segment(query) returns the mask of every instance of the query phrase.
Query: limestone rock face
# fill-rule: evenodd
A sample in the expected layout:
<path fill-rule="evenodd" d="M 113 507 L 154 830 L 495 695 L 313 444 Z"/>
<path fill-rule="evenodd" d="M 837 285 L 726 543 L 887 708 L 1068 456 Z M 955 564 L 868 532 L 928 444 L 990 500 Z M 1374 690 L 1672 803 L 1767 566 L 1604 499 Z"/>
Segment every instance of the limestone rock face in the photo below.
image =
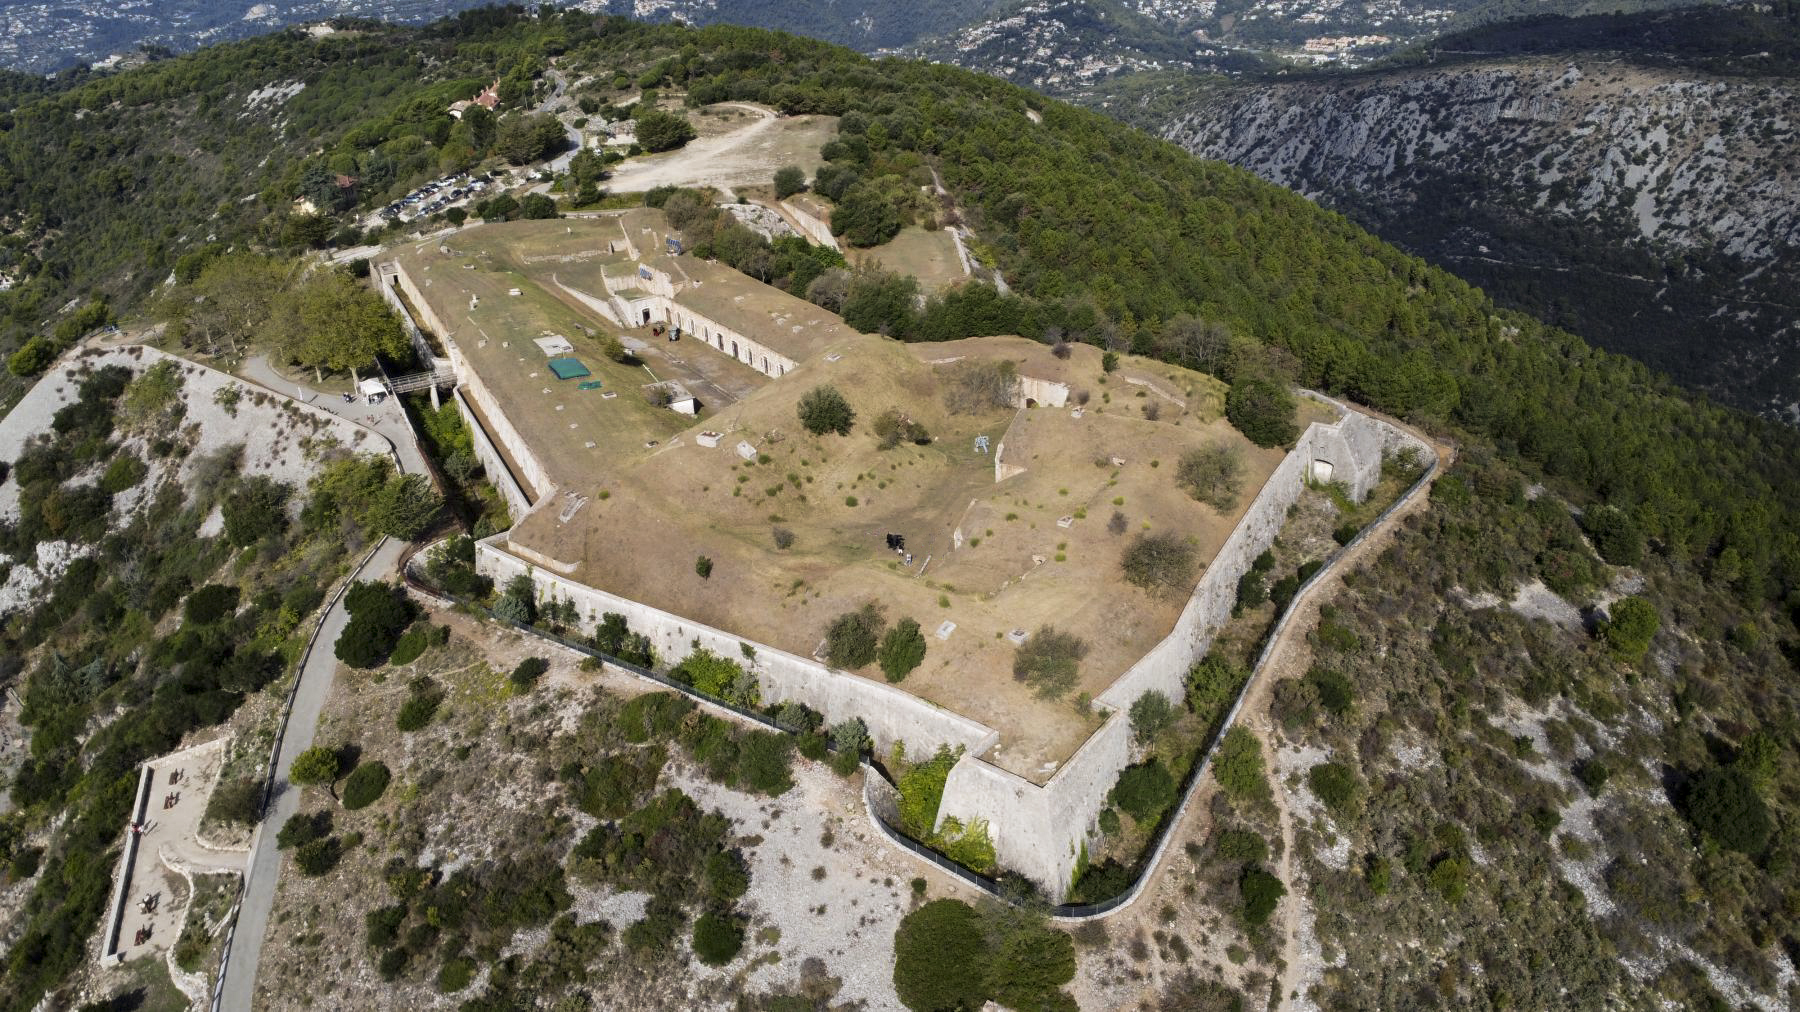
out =
<path fill-rule="evenodd" d="M 1231 162 L 1346 213 L 1388 238 L 1489 288 L 1496 296 L 1538 313 L 1612 349 L 1631 353 L 1739 406 L 1792 417 L 1797 375 L 1781 354 L 1800 343 L 1800 306 L 1789 294 L 1800 286 L 1800 85 L 1783 77 L 1716 77 L 1691 70 L 1634 66 L 1616 59 L 1583 56 L 1462 63 L 1326 80 L 1221 87 L 1208 90 L 1162 127 L 1164 136 L 1201 156 Z"/>

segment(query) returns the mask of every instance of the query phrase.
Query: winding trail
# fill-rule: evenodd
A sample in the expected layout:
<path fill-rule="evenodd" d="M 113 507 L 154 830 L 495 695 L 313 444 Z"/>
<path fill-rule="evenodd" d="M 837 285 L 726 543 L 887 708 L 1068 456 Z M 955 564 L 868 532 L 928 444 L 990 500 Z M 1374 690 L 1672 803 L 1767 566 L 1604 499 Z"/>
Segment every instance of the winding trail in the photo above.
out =
<path fill-rule="evenodd" d="M 1343 586 L 1343 573 L 1378 556 L 1389 547 L 1407 518 L 1428 508 L 1430 488 L 1455 460 L 1454 449 L 1404 425 L 1435 449 L 1439 466 L 1374 529 L 1332 562 L 1330 576 L 1317 582 L 1293 603 L 1293 614 L 1272 644 L 1263 667 L 1255 672 L 1238 721 L 1260 741 L 1273 778 L 1278 740 L 1269 718 L 1274 684 L 1285 679 L 1302 677 L 1311 666 L 1313 651 L 1307 635 L 1317 626 L 1321 607 L 1333 601 Z M 1278 875 L 1289 890 L 1281 904 L 1282 962 L 1275 993 L 1281 997 L 1270 1008 L 1313 1008 L 1312 1002 L 1299 992 L 1301 983 L 1317 978 L 1323 968 L 1317 965 L 1317 944 L 1306 944 L 1311 928 L 1311 911 L 1295 854 L 1294 818 L 1284 787 L 1276 777 L 1273 792 L 1283 846 Z M 1401 425 L 1393 419 L 1383 418 L 1391 424 Z"/>

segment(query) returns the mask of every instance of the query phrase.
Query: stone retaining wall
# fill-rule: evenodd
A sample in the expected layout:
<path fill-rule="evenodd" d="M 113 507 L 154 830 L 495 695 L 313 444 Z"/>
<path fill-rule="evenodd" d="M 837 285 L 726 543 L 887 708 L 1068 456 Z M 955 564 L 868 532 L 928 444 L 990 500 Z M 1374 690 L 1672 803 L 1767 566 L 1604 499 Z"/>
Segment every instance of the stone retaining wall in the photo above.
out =
<path fill-rule="evenodd" d="M 1357 499 L 1364 498 L 1379 480 L 1383 452 L 1412 444 L 1429 458 L 1430 448 L 1394 426 L 1330 401 L 1342 414 L 1335 423 L 1312 423 L 1266 483 L 1206 570 L 1172 632 L 1099 696 L 1095 703 L 1112 712 L 1105 723 L 1041 788 L 993 765 L 971 751 L 949 773 L 939 816 L 987 820 L 1000 863 L 1035 881 L 1055 898 L 1065 895 L 1108 792 L 1132 757 L 1128 709 L 1146 691 L 1161 691 L 1174 702 L 1183 699 L 1187 671 L 1206 653 L 1218 629 L 1229 619 L 1238 581 L 1259 554 L 1271 545 L 1301 493 L 1314 462 L 1324 460 Z"/>
<path fill-rule="evenodd" d="M 471 434 L 476 458 L 482 464 L 489 479 L 499 491 L 515 521 L 525 517 L 533 505 L 528 495 L 516 480 L 501 454 L 490 438 L 486 429 L 475 416 L 461 389 L 453 390 L 454 401 Z"/>
<path fill-rule="evenodd" d="M 594 588 L 529 563 L 508 550 L 504 532 L 477 543 L 477 569 L 501 587 L 520 573 L 532 577 L 540 599 L 570 600 L 580 613 L 580 627 L 592 630 L 607 611 L 622 614 L 633 631 L 648 637 L 661 661 L 677 662 L 699 646 L 746 665 L 757 676 L 765 703 L 796 700 L 822 713 L 828 724 L 861 717 L 881 751 L 903 742 L 910 758 L 927 759 L 940 745 L 961 746 L 971 754 L 984 752 L 998 741 L 998 733 L 985 725 L 935 705 L 891 685 L 832 669 L 820 662 L 805 658 Z M 755 649 L 754 661 L 744 661 L 741 646 L 747 642 Z"/>

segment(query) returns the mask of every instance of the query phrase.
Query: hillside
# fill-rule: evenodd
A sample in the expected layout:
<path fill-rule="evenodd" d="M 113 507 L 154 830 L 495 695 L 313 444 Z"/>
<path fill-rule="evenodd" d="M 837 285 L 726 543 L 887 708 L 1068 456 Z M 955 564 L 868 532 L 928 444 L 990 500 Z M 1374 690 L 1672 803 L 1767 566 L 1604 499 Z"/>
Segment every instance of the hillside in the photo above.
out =
<path fill-rule="evenodd" d="M 1376 5 L 1335 0 L 1079 0 L 1013 0 L 946 32 L 928 34 L 902 51 L 977 70 L 1058 95 L 1067 95 L 1117 76 L 1160 69 L 1239 74 L 1271 70 L 1283 65 L 1362 65 L 1441 33 L 1509 18 L 1647 10 L 1686 5 L 1686 0 L 1636 0 L 1625 4 L 1578 0 L 1533 1 L 1525 11 L 1509 0 L 1455 0 L 1433 3 L 1411 0 Z"/>
<path fill-rule="evenodd" d="M 427 27 L 363 29 L 325 40 L 288 32 L 111 74 L 10 81 L 0 113 L 0 202 L 21 284 L 0 295 L 6 352 L 30 338 L 67 344 L 105 320 L 190 322 L 215 244 L 293 260 L 364 241 L 418 251 L 445 218 L 339 233 L 420 181 L 457 168 L 516 171 L 444 108 L 467 85 L 503 75 L 502 131 L 566 85 L 600 108 L 652 87 L 690 114 L 726 100 L 837 120 L 812 181 L 875 250 L 903 227 L 962 226 L 972 255 L 1006 284 L 971 282 L 920 299 L 909 277 L 828 274 L 807 245 L 774 247 L 723 229 L 690 247 L 826 302 L 857 330 L 915 343 L 1003 335 L 1157 360 L 1208 374 L 1224 388 L 1228 422 L 1247 434 L 1245 403 L 1303 385 L 1399 416 L 1454 448 L 1429 496 L 1331 584 L 1293 635 L 1310 653 L 1291 670 L 1265 671 L 1228 762 L 1214 766 L 1158 874 L 1156 897 L 1094 927 L 1033 940 L 1068 957 L 1054 975 L 1102 1006 L 1258 1007 L 1292 987 L 1321 1007 L 1634 1007 L 1795 1004 L 1800 854 L 1788 829 L 1800 809 L 1794 615 L 1800 568 L 1800 435 L 1693 395 L 1652 370 L 1526 314 L 1291 192 L 1078 107 L 953 67 L 881 59 L 765 31 L 496 11 Z M 469 1007 L 768 1004 L 798 971 L 781 1008 L 820 1008 L 836 990 L 889 1005 L 888 924 L 907 896 L 974 895 L 881 842 L 853 801 L 824 826 L 800 809 L 778 822 L 766 799 L 819 772 L 788 776 L 789 740 L 660 703 L 532 695 L 532 678 L 576 679 L 568 656 L 550 673 L 513 667 L 543 645 L 445 611 L 456 639 L 414 629 L 415 670 L 380 657 L 343 679 L 320 743 L 368 745 L 361 808 L 339 810 L 328 768 L 303 795 L 325 824 L 289 826 L 282 916 L 321 927 L 269 935 L 269 973 L 362 997 L 467 992 Z M 0 527 L 9 558 L 80 540 L 105 562 L 71 568 L 0 628 L 0 682 L 17 692 L 31 761 L 0 824 L 7 956 L 0 1008 L 143 994 L 133 982 L 77 997 L 73 973 L 108 979 L 90 956 L 139 763 L 271 699 L 337 573 L 377 533 L 418 536 L 437 511 L 417 484 L 341 460 L 308 486 L 279 489 L 230 475 L 177 489 L 121 534 L 103 486 L 140 393 L 96 381 L 43 445 L 2 470 L 33 522 Z M 1243 677 L 1279 607 L 1257 583 L 1239 590 L 1247 608 L 1169 707 L 1191 724 Z M 1171 808 L 1175 779 L 1145 764 L 1095 822 L 1096 839 L 1142 838 Z M 732 943 L 706 987 L 674 999 L 630 988 L 690 979 L 689 921 Z M 1321 551 L 1356 535 L 1328 487 L 1297 514 Z M 296 210 L 295 199 L 338 174 L 376 180 L 322 216 Z M 261 307 L 240 353 L 296 358 Z M 594 637 L 507 591 L 508 613 L 593 644 Z M 1097 899 L 1127 887 L 1134 870 L 1102 861 L 1079 881 Z M 648 796 L 671 785 L 734 813 L 730 824 Z M 236 355 L 187 330 L 165 343 L 207 361 Z M 833 840 L 891 858 L 826 868 Z M 697 225 L 704 195 L 647 193 Z M 964 946 L 927 951 L 947 964 L 979 953 L 981 934 L 965 923 Z M 733 505 L 728 520 L 760 537 L 769 517 Z M 346 276 L 320 270 L 299 291 L 353 289 Z M 634 455 L 594 440 L 604 476 Z M 254 819 L 254 766 L 233 781 Z M 1280 582 L 1297 589 L 1299 558 L 1287 555 Z M 454 409 L 425 422 L 448 442 Z M 336 322 L 300 314 L 302 337 Z"/>
<path fill-rule="evenodd" d="M 1510 26 L 1443 40 L 1447 58 L 1354 75 L 1233 83 L 1164 80 L 1106 100 L 1110 109 L 1150 126 L 1203 157 L 1224 159 L 1340 210 L 1386 238 L 1480 285 L 1500 299 L 1642 360 L 1728 404 L 1793 419 L 1800 376 L 1793 351 L 1800 345 L 1800 214 L 1800 180 L 1793 172 L 1800 140 L 1792 114 L 1800 95 L 1791 67 L 1794 22 L 1788 14 L 1786 50 L 1763 34 L 1723 35 L 1738 22 L 1690 14 L 1571 22 L 1566 32 Z M 1624 50 L 1563 52 L 1610 38 Z M 1459 50 L 1521 55 L 1457 56 Z"/>

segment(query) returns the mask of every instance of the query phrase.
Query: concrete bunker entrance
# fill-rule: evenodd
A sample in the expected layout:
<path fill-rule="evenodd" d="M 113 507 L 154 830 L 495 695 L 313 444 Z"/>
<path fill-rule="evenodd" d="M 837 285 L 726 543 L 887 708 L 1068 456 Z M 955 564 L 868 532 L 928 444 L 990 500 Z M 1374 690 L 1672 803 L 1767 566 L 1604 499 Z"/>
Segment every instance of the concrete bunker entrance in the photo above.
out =
<path fill-rule="evenodd" d="M 1322 484 L 1331 482 L 1334 470 L 1334 466 L 1332 462 L 1322 459 L 1315 459 L 1312 463 L 1310 471 L 1310 477 L 1313 482 Z"/>

